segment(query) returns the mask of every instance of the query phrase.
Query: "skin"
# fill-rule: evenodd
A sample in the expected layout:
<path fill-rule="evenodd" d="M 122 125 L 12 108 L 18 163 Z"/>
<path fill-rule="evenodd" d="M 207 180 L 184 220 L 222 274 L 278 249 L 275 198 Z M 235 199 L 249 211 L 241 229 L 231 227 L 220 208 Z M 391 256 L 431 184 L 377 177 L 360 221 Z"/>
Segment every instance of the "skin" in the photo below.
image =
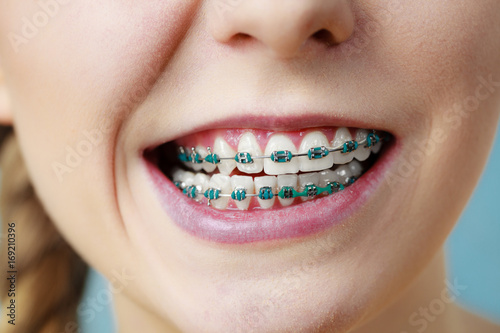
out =
<path fill-rule="evenodd" d="M 121 332 L 149 331 L 224 332 L 268 331 L 369 332 L 414 332 L 419 328 L 408 321 L 411 314 L 440 296 L 444 286 L 442 244 L 462 211 L 483 169 L 498 123 L 500 96 L 500 4 L 497 0 L 467 1 L 303 1 L 187 1 L 181 0 L 129 2 L 101 1 L 97 4 L 76 0 L 64 5 L 35 36 L 13 45 L 11 32 L 22 36 L 23 15 L 30 18 L 41 9 L 34 1 L 6 1 L 0 4 L 0 35 L 0 55 L 2 78 L 1 122 L 13 123 L 36 191 L 59 230 L 89 264 L 114 281 L 117 273 L 127 272 L 114 296 Z M 240 246 L 212 244 L 194 238 L 179 230 L 164 212 L 140 164 L 142 150 L 156 142 L 172 140 L 191 127 L 224 118 L 229 112 L 255 116 L 271 112 L 280 117 L 334 114 L 340 118 L 361 119 L 368 127 L 389 131 L 397 138 L 399 151 L 386 179 L 368 202 L 339 228 L 297 241 L 280 241 Z M 484 333 L 499 329 L 449 303 L 443 313 L 428 325 L 425 332 L 468 332 L 472 327 Z M 64 163 L 68 146 L 76 150 L 87 132 L 102 134 L 102 139 L 80 163 L 58 178 L 53 162 Z M 310 37 L 322 28 L 329 32 L 329 38 Z M 424 141 L 435 148 L 414 155 Z M 479 78 L 496 82 L 484 87 Z"/>

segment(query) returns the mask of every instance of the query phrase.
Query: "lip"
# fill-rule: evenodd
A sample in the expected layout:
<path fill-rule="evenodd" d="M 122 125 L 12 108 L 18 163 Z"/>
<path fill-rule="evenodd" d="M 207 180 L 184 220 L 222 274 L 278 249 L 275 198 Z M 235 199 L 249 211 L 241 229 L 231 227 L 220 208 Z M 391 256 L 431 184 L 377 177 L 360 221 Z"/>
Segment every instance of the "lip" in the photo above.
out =
<path fill-rule="evenodd" d="M 160 202 L 166 213 L 176 225 L 191 235 L 204 240 L 218 243 L 233 244 L 240 244 L 306 237 L 340 225 L 364 205 L 383 182 L 385 174 L 392 164 L 399 150 L 398 140 L 386 143 L 381 155 L 373 166 L 357 181 L 342 192 L 283 208 L 267 210 L 237 211 L 220 211 L 194 201 L 184 196 L 178 189 L 159 169 L 154 163 L 143 157 L 143 162 L 149 174 Z"/>
<path fill-rule="evenodd" d="M 387 121 L 370 119 L 370 121 L 363 120 L 364 117 L 349 118 L 334 114 L 325 115 L 323 112 L 299 113 L 293 113 L 287 112 L 282 115 L 269 115 L 264 111 L 257 110 L 250 114 L 243 110 L 240 114 L 225 115 L 220 119 L 213 119 L 209 121 L 200 120 L 200 124 L 196 123 L 196 119 L 191 122 L 189 127 L 184 127 L 178 131 L 172 132 L 167 135 L 161 135 L 142 143 L 138 150 L 145 152 L 153 149 L 162 144 L 195 133 L 213 129 L 252 128 L 264 130 L 283 131 L 294 131 L 302 129 L 318 127 L 338 127 L 341 123 L 341 127 L 363 128 L 376 128 L 377 130 L 390 132 L 392 136 L 397 137 L 397 133 L 391 129 L 387 127 Z"/>

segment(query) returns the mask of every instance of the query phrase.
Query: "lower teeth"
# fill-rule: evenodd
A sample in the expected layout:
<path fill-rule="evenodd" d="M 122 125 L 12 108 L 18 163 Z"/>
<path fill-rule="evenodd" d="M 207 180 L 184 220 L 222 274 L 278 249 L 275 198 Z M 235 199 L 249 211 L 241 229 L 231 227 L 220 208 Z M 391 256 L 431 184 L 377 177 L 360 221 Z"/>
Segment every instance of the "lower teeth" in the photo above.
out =
<path fill-rule="evenodd" d="M 276 199 L 280 200 L 281 206 L 289 206 L 298 198 L 306 200 L 339 192 L 351 185 L 363 174 L 363 168 L 358 161 L 354 160 L 347 164 L 338 166 L 334 169 L 325 170 L 320 172 L 259 177 L 241 176 L 228 176 L 216 174 L 211 177 L 203 173 L 194 173 L 178 169 L 173 172 L 172 179 L 174 183 L 187 197 L 202 203 L 206 203 L 218 209 L 226 209 L 231 199 L 238 210 L 245 210 L 249 208 L 252 199 L 257 201 L 262 209 L 272 208 Z"/>

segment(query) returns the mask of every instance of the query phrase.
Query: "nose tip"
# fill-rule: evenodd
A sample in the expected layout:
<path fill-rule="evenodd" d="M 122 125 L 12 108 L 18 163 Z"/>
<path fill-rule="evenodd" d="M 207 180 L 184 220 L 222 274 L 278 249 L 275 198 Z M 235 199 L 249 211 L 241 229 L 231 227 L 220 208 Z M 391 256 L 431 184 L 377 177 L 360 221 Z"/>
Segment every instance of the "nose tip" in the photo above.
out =
<path fill-rule="evenodd" d="M 229 43 L 234 39 L 243 36 L 250 37 L 261 42 L 277 56 L 287 58 L 295 56 L 307 42 L 319 43 L 327 46 L 342 43 L 352 35 L 354 28 L 354 16 L 349 0 L 239 0 L 235 4 L 233 0 L 233 5 L 218 13 L 217 17 L 213 17 L 211 26 L 214 39 L 222 43 Z"/>

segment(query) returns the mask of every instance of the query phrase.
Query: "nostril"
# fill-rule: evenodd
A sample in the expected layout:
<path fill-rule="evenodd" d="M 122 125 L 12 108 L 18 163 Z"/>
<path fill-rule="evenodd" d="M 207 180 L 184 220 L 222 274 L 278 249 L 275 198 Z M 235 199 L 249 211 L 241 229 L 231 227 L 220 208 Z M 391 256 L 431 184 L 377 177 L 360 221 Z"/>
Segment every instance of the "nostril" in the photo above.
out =
<path fill-rule="evenodd" d="M 253 39 L 254 38 L 250 35 L 245 33 L 238 33 L 234 35 L 228 41 L 228 42 L 235 46 L 238 45 L 243 45 L 247 43 Z"/>
<path fill-rule="evenodd" d="M 337 44 L 334 37 L 332 33 L 326 29 L 321 29 L 313 34 L 311 37 L 313 39 L 328 46 L 335 44 Z"/>

